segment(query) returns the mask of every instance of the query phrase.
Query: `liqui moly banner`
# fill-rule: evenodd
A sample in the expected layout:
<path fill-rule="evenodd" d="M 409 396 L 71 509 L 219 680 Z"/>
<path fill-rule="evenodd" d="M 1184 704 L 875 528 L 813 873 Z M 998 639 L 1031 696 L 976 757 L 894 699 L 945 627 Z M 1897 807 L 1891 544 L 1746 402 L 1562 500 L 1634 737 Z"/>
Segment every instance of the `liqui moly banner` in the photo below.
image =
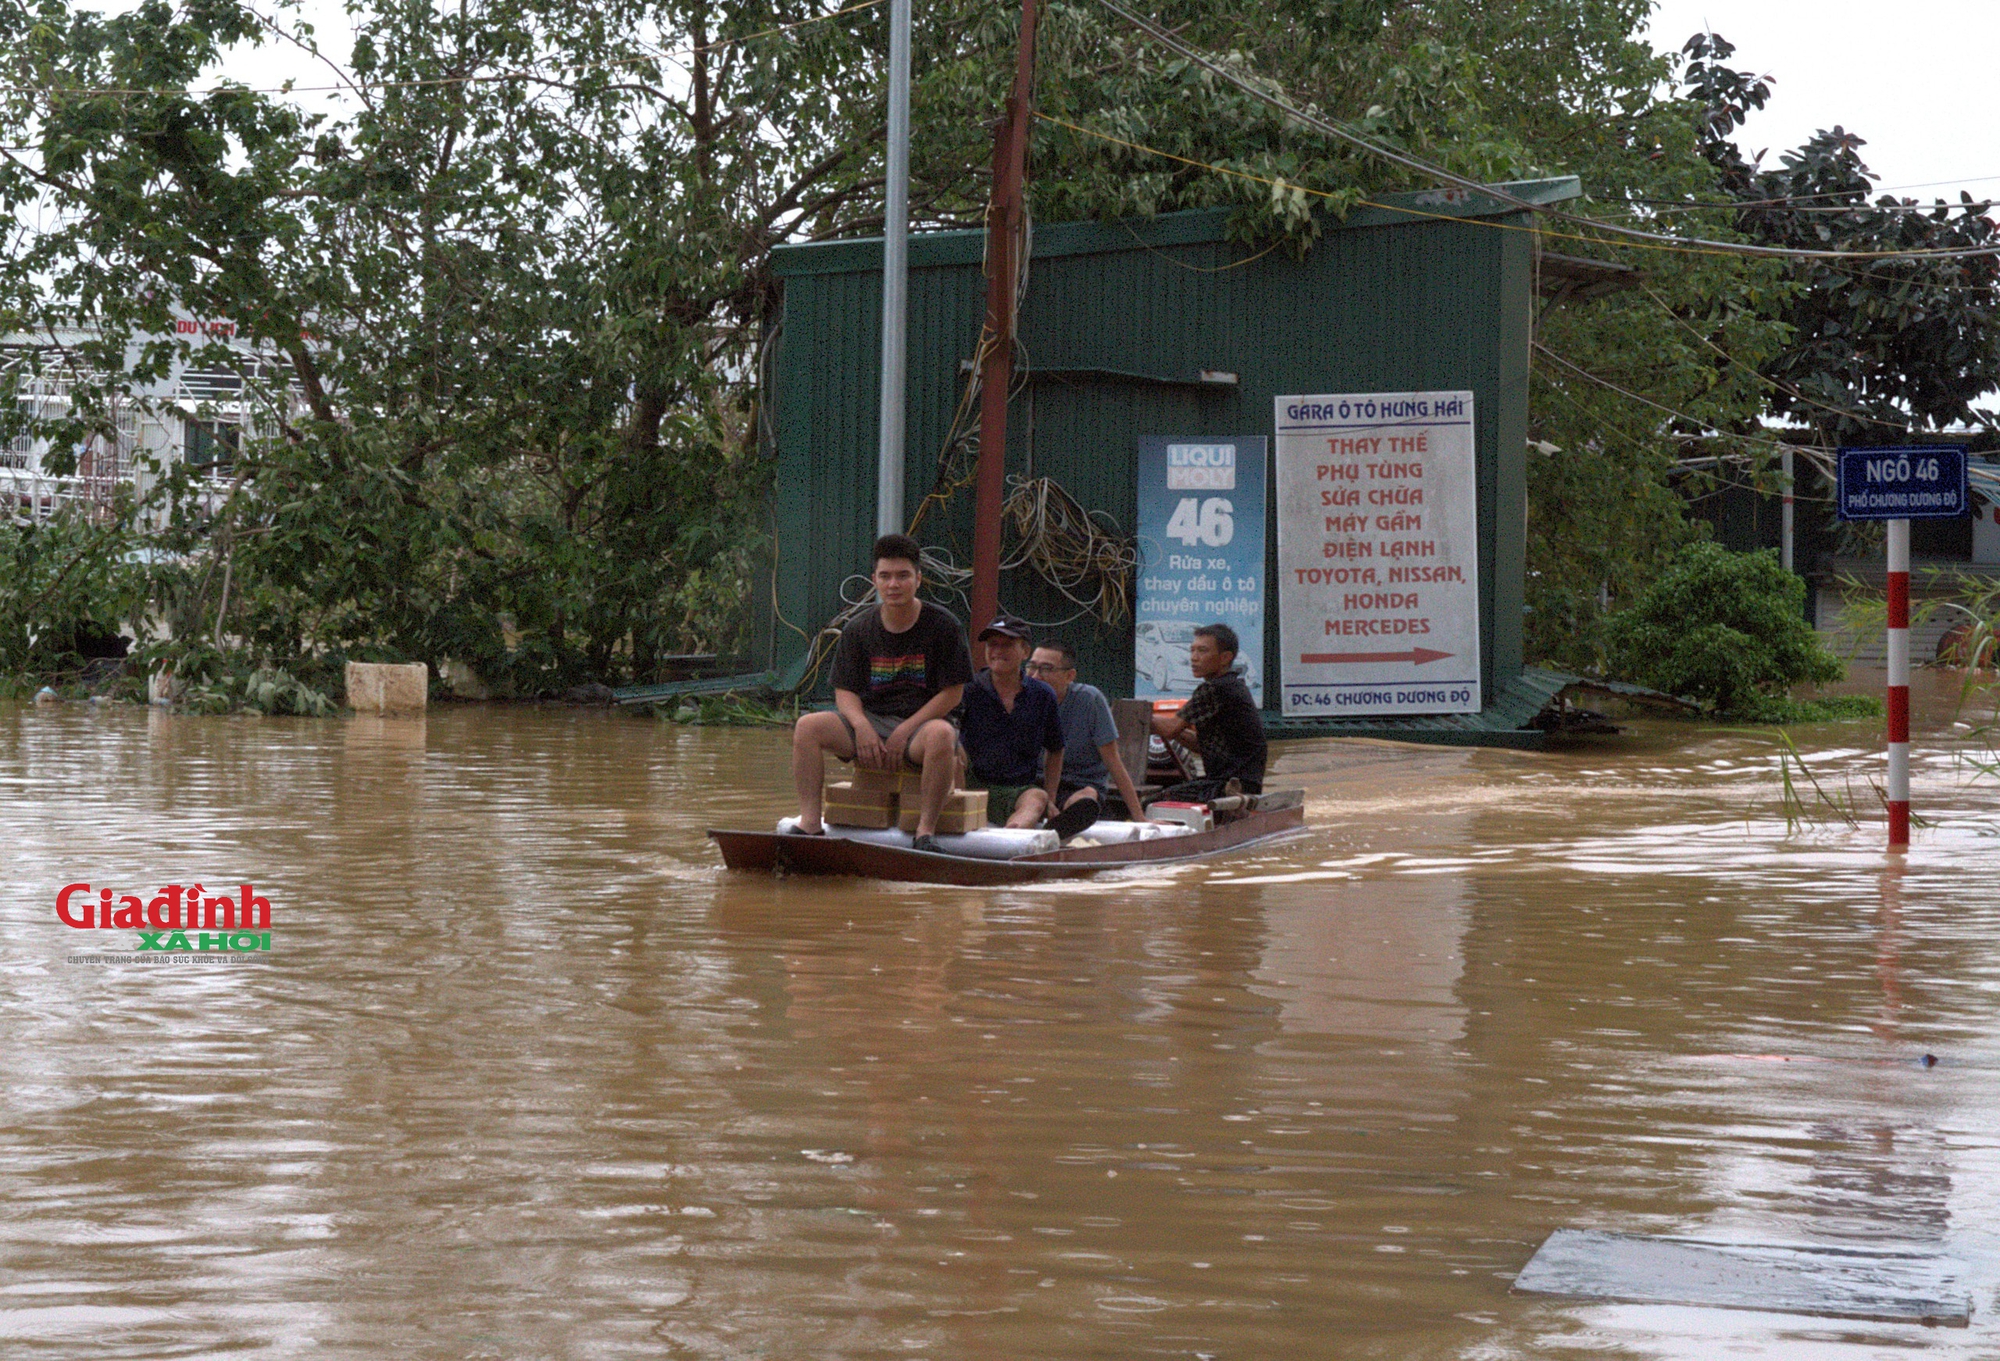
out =
<path fill-rule="evenodd" d="M 1263 703 L 1267 439 L 1262 436 L 1142 437 L 1137 457 L 1137 506 L 1140 561 L 1135 599 L 1135 697 L 1156 698 L 1189 696 L 1197 686 L 1187 661 L 1194 628 L 1205 623 L 1227 623 L 1239 636 L 1238 662 L 1254 697 Z"/>
<path fill-rule="evenodd" d="M 1340 717 L 1466 712 L 1481 710 L 1473 394 L 1464 391 L 1280 396 L 1275 402 L 1281 707 L 1285 715 Z"/>

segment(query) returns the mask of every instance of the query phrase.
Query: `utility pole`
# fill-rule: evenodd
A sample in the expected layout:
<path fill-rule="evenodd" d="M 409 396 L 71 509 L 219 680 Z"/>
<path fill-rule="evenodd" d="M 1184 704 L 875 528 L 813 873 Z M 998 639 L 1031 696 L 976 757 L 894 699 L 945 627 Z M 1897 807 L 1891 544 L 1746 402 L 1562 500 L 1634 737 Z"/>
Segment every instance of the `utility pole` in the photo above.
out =
<path fill-rule="evenodd" d="M 891 0 L 881 339 L 881 377 L 878 460 L 877 534 L 901 533 L 904 528 L 906 339 L 907 335 L 907 268 L 911 0 Z"/>
<path fill-rule="evenodd" d="M 1023 0 L 1017 69 L 1003 120 L 996 132 L 993 168 L 993 196 L 988 210 L 986 351 L 981 373 L 980 433 L 976 485 L 970 632 L 974 637 L 998 611 L 998 579 L 1005 472 L 1007 404 L 1012 381 L 1020 250 L 1024 233 L 1024 175 L 1032 106 L 1037 0 Z"/>
<path fill-rule="evenodd" d="M 1789 573 L 1795 571 L 1795 515 L 1794 450 L 1787 446 L 1781 453 L 1782 496 L 1781 515 L 1781 563 L 1783 570 Z"/>

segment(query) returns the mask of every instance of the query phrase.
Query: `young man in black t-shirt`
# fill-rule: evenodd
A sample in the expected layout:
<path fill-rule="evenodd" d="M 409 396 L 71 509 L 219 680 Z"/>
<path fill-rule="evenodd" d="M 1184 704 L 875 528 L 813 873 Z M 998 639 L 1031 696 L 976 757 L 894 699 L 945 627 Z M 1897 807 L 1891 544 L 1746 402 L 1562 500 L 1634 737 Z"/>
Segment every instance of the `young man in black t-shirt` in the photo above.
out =
<path fill-rule="evenodd" d="M 1164 796 L 1203 801 L 1220 796 L 1229 780 L 1238 780 L 1245 793 L 1261 793 L 1267 758 L 1267 748 L 1261 713 L 1235 664 L 1239 641 L 1229 625 L 1217 624 L 1195 628 L 1190 647 L 1190 666 L 1200 683 L 1191 699 L 1175 715 L 1154 715 L 1153 730 L 1166 741 L 1192 736 L 1201 752 L 1205 778 L 1170 788 Z"/>
<path fill-rule="evenodd" d="M 893 770 L 905 765 L 923 771 L 916 847 L 927 850 L 956 771 L 957 732 L 949 720 L 973 674 L 963 626 L 949 612 L 916 598 L 921 581 L 918 544 L 908 536 L 891 534 L 876 540 L 872 579 L 879 603 L 844 627 L 832 658 L 835 710 L 802 715 L 794 729 L 793 773 L 800 804 L 800 833 L 821 834 L 823 758 L 826 752 L 870 769 Z"/>

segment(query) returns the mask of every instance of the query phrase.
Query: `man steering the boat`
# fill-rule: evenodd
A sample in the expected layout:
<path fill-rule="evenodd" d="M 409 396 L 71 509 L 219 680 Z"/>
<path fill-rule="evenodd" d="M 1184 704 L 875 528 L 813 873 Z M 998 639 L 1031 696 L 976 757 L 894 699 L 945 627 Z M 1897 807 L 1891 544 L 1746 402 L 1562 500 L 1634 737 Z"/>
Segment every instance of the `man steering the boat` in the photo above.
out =
<path fill-rule="evenodd" d="M 961 621 L 940 606 L 917 599 L 921 583 L 920 546 L 907 535 L 888 534 L 875 541 L 871 580 L 879 603 L 844 626 L 832 657 L 835 709 L 802 715 L 794 728 L 792 765 L 800 807 L 798 833 L 821 836 L 824 754 L 829 753 L 868 769 L 893 770 L 906 766 L 922 771 L 921 798 L 915 843 L 917 849 L 930 849 L 940 813 L 956 777 L 958 733 L 948 717 L 960 702 L 973 671 Z"/>
<path fill-rule="evenodd" d="M 1174 714 L 1154 714 L 1152 721 L 1153 732 L 1165 741 L 1192 741 L 1202 756 L 1203 778 L 1170 787 L 1161 799 L 1206 802 L 1225 794 L 1231 781 L 1236 781 L 1243 793 L 1261 794 L 1268 748 L 1261 713 L 1236 663 L 1239 642 L 1234 630 L 1226 624 L 1205 624 L 1195 628 L 1190 645 L 1190 667 L 1199 683 L 1191 699 Z"/>

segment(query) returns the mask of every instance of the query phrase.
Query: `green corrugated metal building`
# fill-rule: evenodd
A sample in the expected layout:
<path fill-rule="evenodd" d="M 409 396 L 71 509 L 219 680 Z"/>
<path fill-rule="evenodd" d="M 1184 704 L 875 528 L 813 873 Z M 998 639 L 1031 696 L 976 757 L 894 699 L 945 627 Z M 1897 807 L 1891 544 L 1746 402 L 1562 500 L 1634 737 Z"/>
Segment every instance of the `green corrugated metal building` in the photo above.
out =
<path fill-rule="evenodd" d="M 1484 714 L 1433 718 L 1273 721 L 1280 734 L 1367 734 L 1447 741 L 1509 741 L 1536 686 L 1523 687 L 1521 626 L 1525 514 L 1524 462 L 1535 239 L 1528 215 L 1498 199 L 1440 190 L 1394 197 L 1327 227 L 1303 261 L 1279 250 L 1260 255 L 1224 239 L 1228 210 L 1185 212 L 1130 222 L 1038 226 L 1021 314 L 1016 392 L 1009 409 L 1008 474 L 1053 477 L 1087 508 L 1107 512 L 1128 536 L 1134 530 L 1136 445 L 1141 435 L 1270 435 L 1277 393 L 1470 390 L 1475 394 Z M 881 241 L 871 238 L 782 247 L 772 254 L 784 295 L 765 391 L 774 471 L 773 667 L 782 670 L 841 606 L 842 580 L 866 570 L 875 517 Z M 940 452 L 967 383 L 984 311 L 983 232 L 954 230 L 911 237 L 905 506 L 913 510 L 933 488 Z M 1133 630 L 1083 618 L 1054 630 L 1078 646 L 1082 675 L 1112 694 L 1131 693 Z M 1026 569 L 1002 575 L 1002 604 L 1035 622 L 1062 620 L 1076 609 Z M 919 537 L 970 564 L 972 491 L 926 516 Z M 1505 185 L 1514 197 L 1543 204 L 1576 196 L 1574 178 Z M 1267 628 L 1264 675 L 1276 677 L 1277 628 Z M 1266 580 L 1274 579 L 1276 530 L 1271 524 Z M 1237 375 L 1234 384 L 1203 379 L 1203 373 Z"/>

